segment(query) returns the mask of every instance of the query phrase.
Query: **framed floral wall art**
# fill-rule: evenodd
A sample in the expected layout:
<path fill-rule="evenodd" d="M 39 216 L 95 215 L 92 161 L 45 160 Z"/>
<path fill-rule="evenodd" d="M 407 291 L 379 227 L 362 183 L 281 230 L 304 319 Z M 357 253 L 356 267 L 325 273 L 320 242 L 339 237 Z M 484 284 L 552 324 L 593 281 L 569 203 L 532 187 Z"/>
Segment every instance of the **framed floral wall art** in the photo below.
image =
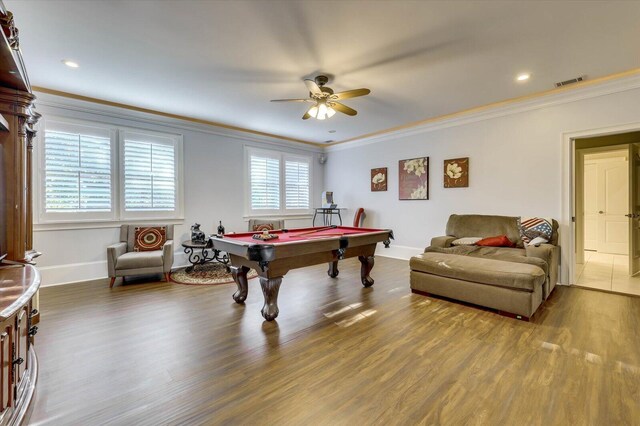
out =
<path fill-rule="evenodd" d="M 371 192 L 380 191 L 387 191 L 387 167 L 383 168 L 377 168 L 371 169 Z"/>
<path fill-rule="evenodd" d="M 445 160 L 444 163 L 444 188 L 450 188 L 469 187 L 469 157 L 466 158 L 461 158 Z"/>
<path fill-rule="evenodd" d="M 399 160 L 399 200 L 429 200 L 429 157 L 421 157 L 412 159 L 404 160 Z"/>

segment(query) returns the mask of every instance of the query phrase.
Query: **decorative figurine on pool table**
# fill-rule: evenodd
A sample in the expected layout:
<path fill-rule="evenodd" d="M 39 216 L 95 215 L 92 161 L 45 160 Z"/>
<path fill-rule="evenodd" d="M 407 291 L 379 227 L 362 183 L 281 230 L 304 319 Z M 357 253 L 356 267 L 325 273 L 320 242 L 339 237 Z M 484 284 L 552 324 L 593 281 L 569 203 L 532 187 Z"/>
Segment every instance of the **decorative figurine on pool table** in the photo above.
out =
<path fill-rule="evenodd" d="M 205 234 L 204 232 L 200 230 L 200 224 L 196 223 L 195 224 L 191 226 L 191 241 L 194 243 L 204 243 L 205 241 Z"/>
<path fill-rule="evenodd" d="M 225 227 L 223 226 L 221 221 L 219 221 L 219 226 L 217 228 L 217 235 L 220 236 L 224 235 L 225 231 Z"/>
<path fill-rule="evenodd" d="M 259 240 L 266 241 L 279 238 L 277 234 L 271 234 L 270 235 L 269 230 L 264 229 L 261 233 L 254 233 L 252 237 L 254 239 Z"/>

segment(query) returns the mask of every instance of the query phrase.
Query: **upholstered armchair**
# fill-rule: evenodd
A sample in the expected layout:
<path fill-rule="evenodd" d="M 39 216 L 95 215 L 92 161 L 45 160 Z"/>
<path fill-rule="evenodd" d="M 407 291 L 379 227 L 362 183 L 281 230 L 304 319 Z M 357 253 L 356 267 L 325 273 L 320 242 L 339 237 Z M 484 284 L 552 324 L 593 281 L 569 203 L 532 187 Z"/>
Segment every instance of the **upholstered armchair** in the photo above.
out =
<path fill-rule="evenodd" d="M 283 229 L 285 225 L 284 223 L 284 219 L 272 219 L 268 220 L 260 219 L 250 219 L 249 221 L 248 230 L 251 232 L 267 230 L 276 230 Z"/>
<path fill-rule="evenodd" d="M 120 242 L 107 247 L 108 274 L 111 279 L 109 288 L 113 287 L 116 277 L 121 277 L 133 275 L 162 273 L 167 283 L 173 262 L 173 243 L 174 225 L 121 225 L 120 232 Z M 157 233 L 144 233 L 145 228 L 152 228 L 159 229 Z M 166 240 L 163 244 L 159 238 L 161 234 L 160 228 L 164 228 L 164 233 Z M 136 240 L 136 229 L 138 229 L 138 240 Z"/>

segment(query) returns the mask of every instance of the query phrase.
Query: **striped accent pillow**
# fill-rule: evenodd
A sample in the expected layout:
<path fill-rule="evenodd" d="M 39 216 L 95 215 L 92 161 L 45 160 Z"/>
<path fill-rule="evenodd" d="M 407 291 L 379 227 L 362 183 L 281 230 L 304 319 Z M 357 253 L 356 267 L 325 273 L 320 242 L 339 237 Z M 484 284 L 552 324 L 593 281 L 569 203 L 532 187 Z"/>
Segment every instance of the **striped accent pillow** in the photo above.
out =
<path fill-rule="evenodd" d="M 520 235 L 524 244 L 529 244 L 534 239 L 540 237 L 549 241 L 551 241 L 553 232 L 552 219 L 535 217 L 531 217 L 529 218 L 521 218 L 520 225 Z"/>

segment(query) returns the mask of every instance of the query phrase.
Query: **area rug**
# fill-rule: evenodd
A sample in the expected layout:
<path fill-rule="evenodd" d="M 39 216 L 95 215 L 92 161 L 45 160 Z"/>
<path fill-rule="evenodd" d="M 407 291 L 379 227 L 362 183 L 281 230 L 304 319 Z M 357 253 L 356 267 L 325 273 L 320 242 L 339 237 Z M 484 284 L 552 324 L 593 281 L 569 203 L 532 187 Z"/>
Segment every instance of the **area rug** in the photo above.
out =
<path fill-rule="evenodd" d="M 210 262 L 202 265 L 198 265 L 188 274 L 185 267 L 171 272 L 171 281 L 178 284 L 193 285 L 216 285 L 234 282 L 232 275 L 226 268 L 225 264 L 214 262 Z M 248 279 L 254 278 L 258 275 L 255 270 L 251 269 L 247 275 Z"/>

